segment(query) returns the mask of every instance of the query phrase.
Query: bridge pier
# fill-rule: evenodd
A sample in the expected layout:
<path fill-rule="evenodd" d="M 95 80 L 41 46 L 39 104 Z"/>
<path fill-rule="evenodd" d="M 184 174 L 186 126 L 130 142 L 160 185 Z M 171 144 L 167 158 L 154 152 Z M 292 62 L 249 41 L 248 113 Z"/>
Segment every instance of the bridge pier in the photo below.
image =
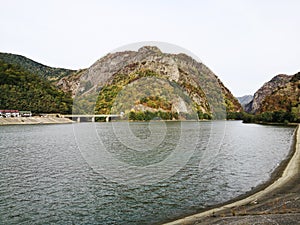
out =
<path fill-rule="evenodd" d="M 92 117 L 92 122 L 95 122 L 95 117 Z"/>
<path fill-rule="evenodd" d="M 110 121 L 110 117 L 108 115 L 106 118 L 106 122 L 109 122 Z"/>
<path fill-rule="evenodd" d="M 80 117 L 77 117 L 77 122 L 80 123 Z"/>

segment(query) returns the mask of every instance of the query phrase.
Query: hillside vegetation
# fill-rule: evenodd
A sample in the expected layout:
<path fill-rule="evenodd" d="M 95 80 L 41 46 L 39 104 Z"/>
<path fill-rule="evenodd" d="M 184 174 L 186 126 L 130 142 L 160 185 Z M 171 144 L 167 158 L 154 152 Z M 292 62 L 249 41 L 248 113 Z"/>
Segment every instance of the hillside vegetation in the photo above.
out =
<path fill-rule="evenodd" d="M 300 106 L 300 73 L 298 73 L 291 77 L 291 78 L 289 82 L 284 85 L 286 86 L 279 87 L 273 91 L 270 95 L 266 96 L 264 100 L 263 101 L 262 106 L 259 108 L 258 113 L 260 113 L 268 111 L 276 111 L 281 110 L 291 112 L 297 112 L 297 110 Z"/>
<path fill-rule="evenodd" d="M 0 109 L 8 109 L 29 110 L 36 114 L 41 113 L 67 113 L 92 114 L 118 114 L 124 111 L 126 119 L 135 120 L 149 120 L 157 118 L 166 120 L 189 119 L 213 119 L 223 118 L 224 111 L 228 119 L 242 119 L 246 122 L 270 122 L 279 123 L 300 122 L 300 72 L 292 76 L 283 74 L 277 75 L 267 82 L 253 96 L 246 96 L 249 102 L 248 104 L 242 102 L 245 108 L 245 113 L 237 100 L 212 71 L 205 65 L 184 54 L 172 54 L 164 53 L 154 46 L 145 46 L 136 51 L 126 51 L 109 54 L 96 61 L 90 68 L 77 71 L 46 66 L 27 58 L 23 56 L 5 53 L 0 53 Z"/>
<path fill-rule="evenodd" d="M 42 77 L 46 76 L 40 76 L 26 70 L 20 65 L 15 65 L 7 63 L 0 59 L 0 109 L 9 109 L 28 110 L 34 113 L 70 113 L 72 108 L 72 100 L 71 95 L 64 92 L 58 89 L 47 80 Z"/>
<path fill-rule="evenodd" d="M 248 111 L 253 113 L 255 115 L 247 115 L 244 119 L 245 122 L 278 122 L 282 123 L 295 122 L 300 122 L 300 72 L 292 76 L 284 75 L 278 75 L 265 84 L 255 93 L 253 101 L 249 103 L 248 107 Z"/>
<path fill-rule="evenodd" d="M 160 49 L 155 46 L 145 46 L 136 51 L 127 51 L 108 54 L 97 61 L 89 68 L 81 73 L 80 76 L 75 79 L 67 77 L 60 80 L 59 85 L 66 88 L 72 87 L 73 96 L 75 96 L 74 107 L 76 113 L 81 113 L 112 114 L 124 112 L 127 117 L 134 118 L 136 114 L 138 118 L 144 118 L 155 117 L 162 114 L 164 118 L 181 119 L 195 118 L 190 114 L 196 114 L 201 119 L 224 119 L 226 112 L 242 112 L 242 107 L 229 91 L 212 71 L 205 65 L 184 54 L 175 54 L 163 53 Z M 129 89 L 135 87 L 135 90 Z"/>
<path fill-rule="evenodd" d="M 62 78 L 70 75 L 76 71 L 72 70 L 60 68 L 55 68 L 47 66 L 44 65 L 27 58 L 23 56 L 14 54 L 6 53 L 0 53 L 0 60 L 4 63 L 16 65 L 21 68 L 33 74 L 37 75 L 46 79 L 52 82 L 55 82 Z"/>

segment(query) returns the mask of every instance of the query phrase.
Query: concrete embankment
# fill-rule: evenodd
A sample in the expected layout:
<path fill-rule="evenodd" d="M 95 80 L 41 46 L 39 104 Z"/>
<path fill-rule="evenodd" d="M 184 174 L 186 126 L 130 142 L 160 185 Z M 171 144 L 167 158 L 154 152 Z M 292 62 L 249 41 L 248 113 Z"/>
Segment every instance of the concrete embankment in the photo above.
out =
<path fill-rule="evenodd" d="M 72 123 L 73 121 L 69 119 L 65 118 L 53 117 L 14 117 L 12 118 L 0 118 L 0 125 L 21 125 L 40 124 L 59 124 Z"/>
<path fill-rule="evenodd" d="M 246 196 L 234 202 L 218 207 L 168 223 L 169 225 L 190 224 L 199 224 L 203 225 L 220 224 L 285 224 L 300 224 L 300 128 L 299 124 L 295 133 L 295 138 L 292 151 L 289 158 L 280 165 L 274 177 L 266 184 L 256 190 L 255 193 L 250 193 Z"/>

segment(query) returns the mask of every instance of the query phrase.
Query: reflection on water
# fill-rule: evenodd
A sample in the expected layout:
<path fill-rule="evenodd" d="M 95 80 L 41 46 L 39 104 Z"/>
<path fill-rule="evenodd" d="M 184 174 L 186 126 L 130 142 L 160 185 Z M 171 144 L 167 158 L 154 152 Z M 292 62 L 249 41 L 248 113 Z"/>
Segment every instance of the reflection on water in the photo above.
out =
<path fill-rule="evenodd" d="M 97 124 L 87 123 L 68 125 L 4 126 L 0 128 L 0 224 L 47 224 L 51 223 L 66 224 L 149 224 L 158 223 L 196 212 L 202 208 L 218 203 L 223 202 L 248 191 L 253 187 L 267 180 L 270 174 L 288 153 L 291 139 L 294 128 L 254 125 L 245 125 L 239 122 L 204 122 L 197 126 L 171 122 L 165 124 L 165 129 L 153 129 L 146 123 L 134 123 L 128 124 L 133 133 L 122 132 L 123 123 L 101 123 Z M 185 146 L 194 146 L 193 151 L 189 153 L 187 162 L 173 175 L 151 185 L 118 183 L 98 171 L 92 168 L 81 153 L 86 150 L 81 149 L 84 145 L 84 140 L 90 142 L 92 128 L 101 140 L 101 146 L 117 159 L 125 164 L 141 168 L 165 162 L 181 141 L 186 141 Z M 144 142 L 134 142 L 126 143 L 130 135 L 149 142 L 151 149 L 140 149 Z M 95 142 L 85 146 L 99 147 L 99 143 Z M 113 168 L 109 173 L 121 173 Z M 191 139 L 184 138 L 180 140 L 182 133 Z M 79 134 L 83 136 L 79 140 L 74 138 Z M 184 155 L 177 155 L 178 159 L 184 159 Z M 185 154 L 187 150 L 178 152 Z"/>

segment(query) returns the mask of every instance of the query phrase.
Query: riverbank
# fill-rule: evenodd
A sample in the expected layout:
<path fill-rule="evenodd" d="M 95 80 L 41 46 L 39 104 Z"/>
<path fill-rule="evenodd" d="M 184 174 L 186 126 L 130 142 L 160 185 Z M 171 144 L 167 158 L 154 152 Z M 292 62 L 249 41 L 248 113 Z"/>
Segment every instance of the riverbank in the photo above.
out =
<path fill-rule="evenodd" d="M 42 124 L 61 124 L 72 123 L 73 121 L 67 118 L 53 117 L 14 117 L 10 118 L 0 118 L 0 125 L 23 125 Z"/>
<path fill-rule="evenodd" d="M 233 202 L 233 201 L 222 206 L 216 207 L 195 215 L 190 216 L 168 223 L 169 225 L 186 224 L 199 224 L 203 225 L 220 224 L 300 224 L 300 216 L 300 125 L 298 125 L 295 135 L 295 139 L 293 144 L 293 148 L 288 158 L 282 162 L 273 174 L 269 182 L 257 188 L 250 193 L 240 197 Z"/>

